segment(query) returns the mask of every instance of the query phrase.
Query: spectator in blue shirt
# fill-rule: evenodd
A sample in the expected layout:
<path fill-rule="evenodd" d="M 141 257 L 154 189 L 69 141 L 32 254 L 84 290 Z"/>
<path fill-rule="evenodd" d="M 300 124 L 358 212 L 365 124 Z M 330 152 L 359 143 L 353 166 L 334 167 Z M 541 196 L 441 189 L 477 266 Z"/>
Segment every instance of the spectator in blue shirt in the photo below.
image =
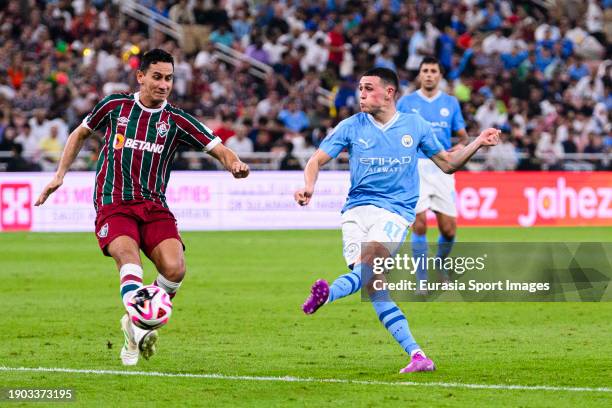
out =
<path fill-rule="evenodd" d="M 587 64 L 585 64 L 581 56 L 571 57 L 568 61 L 568 66 L 567 73 L 571 79 L 577 81 L 584 77 L 589 75 L 590 71 Z"/>
<path fill-rule="evenodd" d="M 487 8 L 481 12 L 484 18 L 485 23 L 483 27 L 485 31 L 493 31 L 500 27 L 502 23 L 502 19 L 499 13 L 495 9 L 495 5 L 493 2 L 489 2 L 486 7 Z"/>
<path fill-rule="evenodd" d="M 553 62 L 553 58 L 550 51 L 546 48 L 536 49 L 536 55 L 535 66 L 538 71 L 544 73 L 547 67 Z"/>
<path fill-rule="evenodd" d="M 445 71 L 449 71 L 452 65 L 452 58 L 455 47 L 455 32 L 450 26 L 446 26 L 444 32 L 438 39 L 437 45 L 438 51 L 438 58 Z"/>
<path fill-rule="evenodd" d="M 518 68 L 523 61 L 528 58 L 529 53 L 525 50 L 519 52 L 518 47 L 514 45 L 511 53 L 504 53 L 500 56 L 505 70 L 509 70 Z"/>
<path fill-rule="evenodd" d="M 224 45 L 228 47 L 232 46 L 234 40 L 234 36 L 232 32 L 228 31 L 226 25 L 221 25 L 218 29 L 214 31 L 210 34 L 209 39 L 212 43 L 219 43 Z"/>
<path fill-rule="evenodd" d="M 387 46 L 383 46 L 379 54 L 376 58 L 374 66 L 377 67 L 387 68 L 396 71 L 396 67 L 392 57 L 389 49 Z"/>
<path fill-rule="evenodd" d="M 352 78 L 347 77 L 343 78 L 342 82 L 336 94 L 334 103 L 337 110 L 343 107 L 348 106 L 355 106 L 356 102 L 356 98 L 355 85 L 352 80 Z"/>
<path fill-rule="evenodd" d="M 298 110 L 297 103 L 291 99 L 287 104 L 287 108 L 280 111 L 278 115 L 278 119 L 282 122 L 285 127 L 295 132 L 299 132 L 309 127 L 309 121 L 308 117 L 304 111 Z"/>

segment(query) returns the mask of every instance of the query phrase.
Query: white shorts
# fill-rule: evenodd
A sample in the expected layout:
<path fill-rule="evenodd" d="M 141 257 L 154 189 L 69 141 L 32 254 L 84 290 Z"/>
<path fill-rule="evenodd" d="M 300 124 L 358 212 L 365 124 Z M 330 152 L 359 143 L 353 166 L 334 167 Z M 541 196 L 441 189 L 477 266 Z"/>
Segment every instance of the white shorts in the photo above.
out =
<path fill-rule="evenodd" d="M 415 213 L 421 213 L 428 209 L 445 214 L 452 217 L 457 217 L 457 212 L 455 200 L 456 195 L 455 188 L 455 180 L 454 175 L 444 173 L 431 159 L 418 159 L 418 167 L 420 182 L 420 188 L 419 199 L 416 205 Z"/>
<path fill-rule="evenodd" d="M 361 256 L 361 245 L 366 242 L 375 241 L 381 243 L 386 246 L 392 256 L 399 250 L 410 228 L 410 224 L 406 219 L 399 215 L 382 208 L 371 205 L 353 207 L 342 214 L 343 253 L 347 264 L 349 266 L 357 262 Z"/>

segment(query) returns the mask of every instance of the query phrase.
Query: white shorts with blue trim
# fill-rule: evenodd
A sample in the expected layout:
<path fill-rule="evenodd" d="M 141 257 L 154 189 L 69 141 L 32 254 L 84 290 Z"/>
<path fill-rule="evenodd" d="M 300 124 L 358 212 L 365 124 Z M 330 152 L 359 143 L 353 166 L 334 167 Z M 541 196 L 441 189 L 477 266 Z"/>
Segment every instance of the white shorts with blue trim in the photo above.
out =
<path fill-rule="evenodd" d="M 394 256 L 401 246 L 405 239 L 411 224 L 403 217 L 388 210 L 372 205 L 365 205 L 352 208 L 346 211 L 342 215 L 343 252 L 347 265 L 353 265 L 360 259 L 362 244 L 373 241 L 378 242 L 386 246 L 389 251 L 391 256 Z"/>

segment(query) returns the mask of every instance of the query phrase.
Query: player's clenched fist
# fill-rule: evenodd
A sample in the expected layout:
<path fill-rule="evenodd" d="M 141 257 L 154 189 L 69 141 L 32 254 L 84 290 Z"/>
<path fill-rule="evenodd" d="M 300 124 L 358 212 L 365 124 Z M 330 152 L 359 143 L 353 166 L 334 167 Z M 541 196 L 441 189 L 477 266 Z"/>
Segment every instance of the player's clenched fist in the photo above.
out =
<path fill-rule="evenodd" d="M 294 197 L 296 202 L 300 205 L 303 206 L 307 205 L 309 203 L 313 193 L 313 190 L 301 189 L 294 193 Z"/>
<path fill-rule="evenodd" d="M 478 137 L 479 140 L 483 146 L 493 146 L 498 144 L 501 131 L 497 129 L 493 128 L 488 128 L 482 131 Z"/>
<path fill-rule="evenodd" d="M 249 175 L 250 169 L 249 171 L 249 167 L 246 163 L 239 161 L 237 161 L 232 164 L 232 166 L 230 170 L 234 178 L 245 178 Z"/>

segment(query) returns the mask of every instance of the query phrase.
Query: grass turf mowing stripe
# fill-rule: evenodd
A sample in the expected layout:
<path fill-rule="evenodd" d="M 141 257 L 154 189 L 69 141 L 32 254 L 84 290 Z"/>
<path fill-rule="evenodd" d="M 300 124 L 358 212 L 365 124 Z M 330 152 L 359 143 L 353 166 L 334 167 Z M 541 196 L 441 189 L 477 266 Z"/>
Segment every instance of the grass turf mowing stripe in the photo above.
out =
<path fill-rule="evenodd" d="M 330 383 L 391 386 L 413 386 L 472 389 L 518 390 L 531 391 L 555 391 L 578 392 L 593 392 L 612 393 L 612 388 L 606 387 L 591 388 L 587 387 L 571 387 L 538 385 L 534 386 L 518 385 L 490 384 L 451 383 L 439 382 L 419 382 L 403 381 L 393 382 L 324 378 L 304 378 L 288 376 L 281 377 L 263 376 L 240 376 L 217 374 L 168 373 L 158 372 L 106 370 L 60 368 L 30 367 L 10 367 L 0 366 L 0 371 L 11 372 L 47 372 L 104 375 L 140 376 L 159 377 L 184 378 L 212 379 L 242 381 L 296 382 L 300 383 Z"/>

